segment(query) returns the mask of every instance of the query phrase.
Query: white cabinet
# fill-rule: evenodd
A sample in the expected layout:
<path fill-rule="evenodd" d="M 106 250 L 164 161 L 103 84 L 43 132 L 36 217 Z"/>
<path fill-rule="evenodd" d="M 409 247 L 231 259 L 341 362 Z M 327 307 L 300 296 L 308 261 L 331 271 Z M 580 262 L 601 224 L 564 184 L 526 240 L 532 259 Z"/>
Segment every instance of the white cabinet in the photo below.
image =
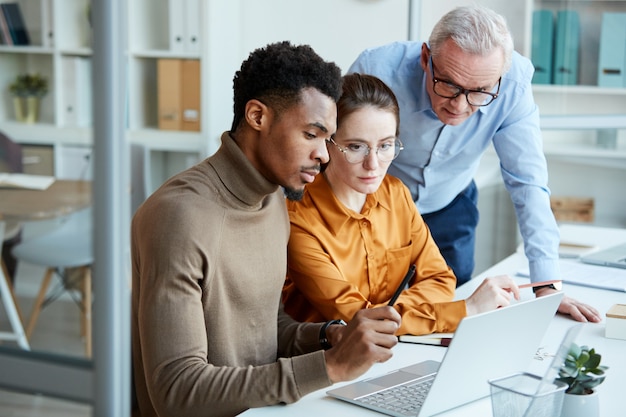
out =
<path fill-rule="evenodd" d="M 80 157 L 74 158 L 68 149 L 89 149 L 92 143 L 92 82 L 91 77 L 92 37 L 89 0 L 18 0 L 32 44 L 25 46 L 0 45 L 0 129 L 15 140 L 27 144 L 51 146 L 54 151 L 54 174 L 60 177 L 74 177 L 78 175 L 72 166 L 81 161 Z M 161 58 L 203 59 L 202 38 L 206 36 L 199 31 L 207 29 L 201 23 L 205 17 L 205 2 L 198 0 L 133 0 L 128 2 L 128 22 L 120 22 L 120 30 L 128 29 L 128 107 L 119 111 L 125 113 L 128 127 L 127 138 L 131 143 L 146 147 L 148 155 L 157 154 L 155 168 L 151 170 L 150 192 L 170 175 L 198 161 L 208 154 L 209 144 L 205 131 L 195 132 L 161 131 L 157 129 L 156 61 Z M 49 92 L 40 102 L 38 120 L 34 125 L 16 122 L 13 102 L 8 87 L 18 74 L 38 73 L 48 79 Z M 161 156 L 171 152 L 171 158 Z M 149 159 L 145 164 L 152 166 Z"/>

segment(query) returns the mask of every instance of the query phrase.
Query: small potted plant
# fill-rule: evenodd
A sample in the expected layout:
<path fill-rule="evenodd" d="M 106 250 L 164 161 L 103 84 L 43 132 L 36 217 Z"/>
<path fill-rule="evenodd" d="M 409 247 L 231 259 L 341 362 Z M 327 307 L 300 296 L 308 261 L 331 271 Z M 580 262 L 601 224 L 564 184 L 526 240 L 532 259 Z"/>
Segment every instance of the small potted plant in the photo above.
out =
<path fill-rule="evenodd" d="M 14 98 L 15 114 L 18 121 L 29 123 L 34 123 L 38 117 L 39 103 L 42 97 L 46 95 L 48 91 L 48 84 L 47 79 L 37 74 L 24 74 L 17 76 L 14 82 L 10 84 L 9 89 Z"/>
<path fill-rule="evenodd" d="M 561 416 L 574 417 L 580 416 L 591 417 L 598 416 L 599 412 L 599 405 L 597 391 L 594 389 L 605 380 L 605 372 L 609 367 L 601 365 L 601 355 L 596 352 L 595 349 L 573 343 L 570 348 L 564 363 L 559 370 L 559 376 L 555 379 L 566 383 L 568 387 L 565 392 L 565 396 Z"/>

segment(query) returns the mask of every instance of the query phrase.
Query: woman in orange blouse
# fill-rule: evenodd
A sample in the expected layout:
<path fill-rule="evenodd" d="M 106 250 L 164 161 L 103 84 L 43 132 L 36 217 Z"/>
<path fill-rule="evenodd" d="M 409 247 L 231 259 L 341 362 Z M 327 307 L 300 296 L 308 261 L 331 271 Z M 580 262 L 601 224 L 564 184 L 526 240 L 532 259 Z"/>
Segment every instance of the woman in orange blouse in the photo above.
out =
<path fill-rule="evenodd" d="M 511 296 L 519 297 L 518 288 L 510 277 L 502 276 L 486 279 L 467 300 L 453 301 L 456 278 L 442 257 L 412 199 L 408 190 L 399 179 L 387 174 L 388 166 L 403 148 L 398 136 L 399 113 L 397 101 L 391 90 L 376 77 L 359 74 L 344 75 L 343 95 L 337 104 L 338 112 L 338 131 L 328 143 L 330 161 L 321 175 L 307 186 L 302 201 L 287 201 L 291 225 L 291 235 L 288 248 L 288 275 L 283 292 L 284 309 L 299 321 L 350 320 L 359 309 L 386 305 L 412 264 L 416 265 L 416 273 L 408 289 L 403 291 L 394 306 L 402 316 L 402 323 L 397 334 L 426 334 L 436 332 L 453 332 L 464 316 L 490 310 L 509 304 Z"/>

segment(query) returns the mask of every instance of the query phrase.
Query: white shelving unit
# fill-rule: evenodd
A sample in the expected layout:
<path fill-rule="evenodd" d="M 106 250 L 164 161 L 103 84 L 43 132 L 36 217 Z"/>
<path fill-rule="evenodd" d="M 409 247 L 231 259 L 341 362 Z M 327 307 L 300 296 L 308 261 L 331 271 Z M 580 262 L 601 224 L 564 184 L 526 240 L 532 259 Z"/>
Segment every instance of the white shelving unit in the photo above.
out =
<path fill-rule="evenodd" d="M 18 0 L 30 36 L 31 46 L 0 46 L 0 129 L 16 141 L 28 146 L 50 146 L 54 152 L 54 166 L 52 174 L 62 177 L 77 176 L 66 166 L 73 161 L 63 155 L 75 155 L 78 149 L 89 153 L 92 143 L 91 118 L 91 29 L 89 19 L 90 0 Z M 205 18 L 205 2 L 198 0 L 131 0 L 128 7 L 128 108 L 119 110 L 125 112 L 128 123 L 127 138 L 131 144 L 145 148 L 147 177 L 144 181 L 149 193 L 170 175 L 198 161 L 209 153 L 210 144 L 204 122 L 201 132 L 164 131 L 157 128 L 156 62 L 160 58 L 182 58 L 203 60 L 204 51 L 202 47 L 206 26 L 200 24 Z M 26 124 L 15 121 L 12 98 L 7 87 L 19 73 L 40 73 L 49 80 L 49 92 L 40 102 L 40 114 L 37 124 Z M 202 83 L 202 97 L 206 97 L 207 87 Z M 200 119 L 207 120 L 204 111 Z"/>

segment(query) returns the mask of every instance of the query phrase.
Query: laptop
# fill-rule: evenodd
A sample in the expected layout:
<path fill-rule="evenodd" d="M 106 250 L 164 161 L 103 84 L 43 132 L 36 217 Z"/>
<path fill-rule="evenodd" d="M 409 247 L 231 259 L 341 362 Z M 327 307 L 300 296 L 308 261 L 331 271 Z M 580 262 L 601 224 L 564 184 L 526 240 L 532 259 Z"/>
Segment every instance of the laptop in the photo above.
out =
<path fill-rule="evenodd" d="M 425 361 L 393 371 L 384 375 L 355 382 L 327 391 L 329 396 L 396 417 L 415 416 L 432 416 L 490 395 L 488 380 L 525 370 L 535 354 L 563 296 L 561 292 L 520 302 L 503 308 L 464 318 L 459 325 L 442 361 Z M 421 405 L 407 408 L 396 406 L 387 397 L 389 390 L 409 389 L 411 393 L 403 392 L 399 399 L 424 397 Z M 424 394 L 413 393 L 422 385 L 429 386 Z M 376 397 L 386 397 L 382 401 Z"/>
<path fill-rule="evenodd" d="M 614 267 L 619 268 L 626 268 L 626 242 L 621 244 L 614 246 L 588 254 L 580 257 L 580 260 L 585 263 L 597 265 Z"/>

